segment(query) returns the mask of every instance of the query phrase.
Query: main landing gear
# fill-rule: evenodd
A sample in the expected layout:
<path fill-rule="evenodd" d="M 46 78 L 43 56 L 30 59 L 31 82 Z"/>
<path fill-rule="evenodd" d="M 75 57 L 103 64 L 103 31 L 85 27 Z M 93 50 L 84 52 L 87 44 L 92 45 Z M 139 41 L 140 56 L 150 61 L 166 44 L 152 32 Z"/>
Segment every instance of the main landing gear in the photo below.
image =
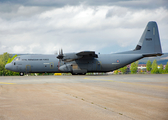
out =
<path fill-rule="evenodd" d="M 86 73 L 70 73 L 73 75 L 86 75 Z"/>

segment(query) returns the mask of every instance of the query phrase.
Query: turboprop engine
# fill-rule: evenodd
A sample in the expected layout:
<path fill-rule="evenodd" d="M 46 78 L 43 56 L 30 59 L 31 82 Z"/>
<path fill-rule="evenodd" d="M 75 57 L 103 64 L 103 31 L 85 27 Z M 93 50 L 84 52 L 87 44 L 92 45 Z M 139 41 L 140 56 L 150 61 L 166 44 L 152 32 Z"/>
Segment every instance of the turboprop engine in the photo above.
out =
<path fill-rule="evenodd" d="M 77 54 L 75 53 L 68 53 L 64 54 L 60 54 L 56 57 L 59 59 L 63 61 L 68 62 L 78 59 L 82 58 L 82 56 L 75 55 Z"/>

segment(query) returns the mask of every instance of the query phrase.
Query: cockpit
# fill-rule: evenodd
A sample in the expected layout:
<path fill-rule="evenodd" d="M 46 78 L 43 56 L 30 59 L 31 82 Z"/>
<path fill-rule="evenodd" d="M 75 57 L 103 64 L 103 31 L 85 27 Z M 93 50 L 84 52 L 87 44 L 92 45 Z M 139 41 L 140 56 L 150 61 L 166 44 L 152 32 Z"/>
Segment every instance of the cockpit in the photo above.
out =
<path fill-rule="evenodd" d="M 16 59 L 15 57 L 13 61 L 19 61 L 20 59 L 20 57 L 16 57 Z"/>

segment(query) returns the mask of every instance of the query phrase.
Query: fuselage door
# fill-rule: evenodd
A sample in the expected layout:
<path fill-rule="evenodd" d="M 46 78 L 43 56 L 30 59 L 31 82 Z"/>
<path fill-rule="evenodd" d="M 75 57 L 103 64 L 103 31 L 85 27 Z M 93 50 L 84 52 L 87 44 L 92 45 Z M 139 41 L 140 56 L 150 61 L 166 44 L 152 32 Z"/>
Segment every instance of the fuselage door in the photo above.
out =
<path fill-rule="evenodd" d="M 53 69 L 54 67 L 54 63 L 52 62 L 50 62 L 50 69 Z"/>
<path fill-rule="evenodd" d="M 98 71 L 101 70 L 101 61 L 97 61 L 97 69 Z"/>
<path fill-rule="evenodd" d="M 27 73 L 31 72 L 31 65 L 26 65 L 26 71 Z"/>

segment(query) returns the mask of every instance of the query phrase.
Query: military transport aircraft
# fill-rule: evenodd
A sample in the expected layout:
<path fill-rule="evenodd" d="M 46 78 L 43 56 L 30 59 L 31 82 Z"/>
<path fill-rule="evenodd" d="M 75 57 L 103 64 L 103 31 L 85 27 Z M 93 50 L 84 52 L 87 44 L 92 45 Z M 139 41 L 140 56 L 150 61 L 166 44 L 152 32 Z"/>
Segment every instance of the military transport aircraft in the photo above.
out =
<path fill-rule="evenodd" d="M 84 51 L 76 53 L 66 53 L 64 54 L 62 50 L 60 51 L 59 55 L 22 55 L 15 58 L 11 63 L 7 64 L 6 64 L 5 68 L 12 71 L 19 72 L 22 77 L 25 73 L 72 73 L 72 75 L 84 75 L 88 72 L 107 72 L 115 70 L 125 66 L 129 64 L 145 57 L 157 56 L 161 56 L 162 52 L 159 35 L 157 24 L 156 22 L 152 21 L 150 21 L 147 25 L 135 49 L 131 51 L 122 52 L 113 54 L 96 54 L 95 51 Z"/>

